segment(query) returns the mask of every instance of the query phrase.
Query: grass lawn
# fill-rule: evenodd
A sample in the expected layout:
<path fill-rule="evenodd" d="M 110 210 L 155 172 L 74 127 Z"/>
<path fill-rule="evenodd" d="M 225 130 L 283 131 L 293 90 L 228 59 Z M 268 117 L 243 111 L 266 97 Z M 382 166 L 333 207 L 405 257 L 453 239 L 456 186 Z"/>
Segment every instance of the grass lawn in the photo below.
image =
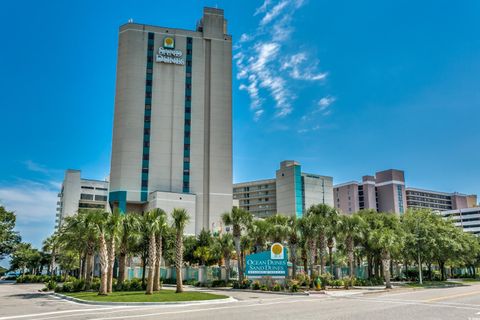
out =
<path fill-rule="evenodd" d="M 106 296 L 99 296 L 97 292 L 87 292 L 65 293 L 63 294 L 79 299 L 91 301 L 108 302 L 164 302 L 208 300 L 228 298 L 226 295 L 219 295 L 201 292 L 188 291 L 178 294 L 173 290 L 162 290 L 151 295 L 146 295 L 144 291 L 118 292 L 114 292 Z"/>
<path fill-rule="evenodd" d="M 416 288 L 431 287 L 445 287 L 456 286 L 460 286 L 465 285 L 460 282 L 446 281 L 423 281 L 423 283 L 422 285 L 417 282 L 413 282 L 407 283 L 407 286 Z"/>

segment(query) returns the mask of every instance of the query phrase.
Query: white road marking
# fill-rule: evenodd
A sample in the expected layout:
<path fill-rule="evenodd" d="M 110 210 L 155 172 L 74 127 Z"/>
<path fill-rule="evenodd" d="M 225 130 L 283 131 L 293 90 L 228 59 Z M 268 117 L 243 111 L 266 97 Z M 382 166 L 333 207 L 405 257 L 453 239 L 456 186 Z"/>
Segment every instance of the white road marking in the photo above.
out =
<path fill-rule="evenodd" d="M 285 304 L 301 302 L 314 302 L 318 303 L 318 299 L 304 299 L 300 300 L 283 301 L 267 303 L 260 303 L 248 305 L 247 306 L 243 305 L 235 305 L 231 306 L 217 307 L 197 309 L 183 310 L 164 312 L 153 313 L 147 314 L 126 316 L 116 317 L 96 318 L 96 320 L 110 320 L 117 319 L 138 318 L 163 315 L 188 313 L 197 312 L 217 310 L 238 308 L 253 307 L 260 307 L 279 304 Z"/>
<path fill-rule="evenodd" d="M 443 304 L 435 303 L 412 302 L 411 301 L 403 300 L 396 300 L 374 299 L 362 298 L 350 297 L 345 297 L 348 299 L 353 299 L 363 301 L 367 301 L 385 303 L 401 304 L 410 305 L 415 305 L 429 307 L 451 308 L 459 309 L 472 310 L 478 311 L 480 308 L 480 306 L 476 307 L 459 306 Z"/>
<path fill-rule="evenodd" d="M 72 313 L 87 311 L 95 311 L 111 309 L 125 308 L 127 307 L 121 306 L 118 306 L 114 307 L 110 307 L 104 308 L 106 307 L 101 307 L 85 309 L 79 309 L 67 310 L 48 312 L 44 313 L 30 314 L 20 315 L 14 316 L 0 317 L 0 320 L 14 319 L 18 319 L 30 317 L 35 317 L 40 316 L 57 314 Z"/>

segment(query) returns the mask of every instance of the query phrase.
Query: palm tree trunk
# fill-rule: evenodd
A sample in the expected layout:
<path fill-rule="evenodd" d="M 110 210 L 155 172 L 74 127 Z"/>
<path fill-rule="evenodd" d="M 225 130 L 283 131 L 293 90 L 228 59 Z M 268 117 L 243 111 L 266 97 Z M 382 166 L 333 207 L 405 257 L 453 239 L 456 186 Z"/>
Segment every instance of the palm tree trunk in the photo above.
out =
<path fill-rule="evenodd" d="M 183 240 L 182 238 L 183 230 L 177 230 L 176 241 L 175 245 L 176 249 L 175 265 L 176 267 L 176 293 L 182 293 L 183 291 L 182 275 L 183 257 Z"/>
<path fill-rule="evenodd" d="M 228 257 L 224 257 L 225 268 L 226 274 L 226 282 L 228 285 L 228 283 L 230 279 L 230 258 Z"/>
<path fill-rule="evenodd" d="M 112 235 L 112 239 L 109 241 L 108 246 L 108 262 L 107 283 L 107 292 L 110 293 L 112 292 L 113 277 L 113 273 L 115 256 L 115 239 Z"/>
<path fill-rule="evenodd" d="M 387 290 L 392 288 L 390 280 L 390 253 L 387 251 L 383 251 L 382 254 L 382 260 L 383 272 L 386 285 Z"/>
<path fill-rule="evenodd" d="M 149 247 L 148 268 L 148 276 L 147 281 L 146 294 L 152 294 L 153 292 L 153 284 L 155 268 L 156 245 L 156 241 L 154 233 L 152 233 L 149 238 Z"/>
<path fill-rule="evenodd" d="M 325 245 L 326 247 L 325 240 L 325 236 L 323 232 L 321 232 L 319 242 L 319 246 L 320 246 L 319 250 L 320 260 L 320 274 L 323 274 L 325 271 Z"/>
<path fill-rule="evenodd" d="M 54 274 L 55 259 L 55 255 L 56 255 L 54 248 L 53 250 L 52 248 L 51 261 L 50 265 L 49 269 L 50 269 L 49 271 L 51 278 Z"/>
<path fill-rule="evenodd" d="M 335 273 L 333 265 L 333 246 L 328 246 L 329 256 L 329 262 L 330 272 L 334 277 L 335 275 Z"/>
<path fill-rule="evenodd" d="M 242 259 L 241 254 L 240 241 L 240 237 L 235 235 L 234 240 L 235 247 L 237 258 L 238 274 L 240 283 L 243 282 L 244 277 L 243 276 L 243 269 L 242 267 L 243 265 L 241 261 Z"/>
<path fill-rule="evenodd" d="M 348 257 L 349 271 L 349 275 L 350 277 L 354 277 L 354 260 L 353 239 L 351 239 L 350 236 L 347 240 L 347 247 Z"/>
<path fill-rule="evenodd" d="M 89 290 L 91 286 L 92 277 L 93 265 L 93 252 L 87 252 L 85 260 L 86 264 L 85 269 L 85 284 L 86 290 Z"/>
<path fill-rule="evenodd" d="M 106 295 L 108 294 L 107 290 L 108 266 L 108 253 L 107 244 L 105 239 L 105 235 L 101 232 L 99 239 L 99 256 L 100 262 L 101 280 L 99 292 L 98 294 L 101 295 Z"/>
<path fill-rule="evenodd" d="M 296 279 L 297 271 L 297 255 L 296 253 L 297 249 L 297 245 L 295 244 L 291 244 L 290 247 L 290 254 L 292 266 L 292 279 Z"/>
<path fill-rule="evenodd" d="M 119 257 L 119 268 L 118 281 L 118 285 L 122 284 L 126 279 L 126 264 L 127 256 L 125 252 L 121 251 Z"/>
<path fill-rule="evenodd" d="M 311 279 L 313 277 L 314 267 L 316 252 L 317 252 L 314 238 L 309 240 L 310 254 L 310 275 Z"/>
<path fill-rule="evenodd" d="M 160 234 L 156 236 L 156 249 L 154 274 L 153 291 L 159 291 L 161 287 L 160 282 L 160 269 L 162 254 L 162 238 L 161 234 Z"/>

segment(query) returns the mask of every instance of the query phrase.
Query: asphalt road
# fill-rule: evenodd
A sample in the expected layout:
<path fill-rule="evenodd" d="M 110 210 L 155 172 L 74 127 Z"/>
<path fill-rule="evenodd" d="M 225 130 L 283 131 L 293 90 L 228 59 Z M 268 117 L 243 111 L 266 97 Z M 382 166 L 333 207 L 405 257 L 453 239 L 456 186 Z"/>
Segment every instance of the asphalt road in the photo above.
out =
<path fill-rule="evenodd" d="M 215 303 L 199 305 L 139 306 L 100 306 L 79 304 L 56 298 L 36 291 L 43 285 L 19 285 L 0 282 L 0 320 L 14 319 L 23 320 L 45 320 L 49 319 L 62 320 L 93 319 L 102 320 L 125 319 L 205 319 L 238 320 L 273 319 L 394 319 L 453 319 L 480 320 L 480 284 L 461 287 L 434 289 L 399 289 L 388 292 L 365 294 L 355 294 L 352 290 L 347 297 L 341 293 L 337 296 L 317 294 L 309 296 L 290 296 L 260 293 L 238 292 L 228 292 L 238 301 L 227 303 Z"/>

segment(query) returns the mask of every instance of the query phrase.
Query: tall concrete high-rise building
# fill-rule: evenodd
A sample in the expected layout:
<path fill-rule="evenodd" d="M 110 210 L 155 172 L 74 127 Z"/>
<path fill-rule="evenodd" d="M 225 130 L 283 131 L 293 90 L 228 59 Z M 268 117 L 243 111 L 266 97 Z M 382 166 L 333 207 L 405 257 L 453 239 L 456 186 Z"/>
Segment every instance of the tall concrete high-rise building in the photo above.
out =
<path fill-rule="evenodd" d="M 56 220 L 55 229 L 58 230 L 66 217 L 77 214 L 79 209 L 96 209 L 103 210 L 107 209 L 107 199 L 109 183 L 110 182 L 106 181 L 81 178 L 81 171 L 79 170 L 67 169 L 65 174 L 61 189 L 58 195 Z"/>
<path fill-rule="evenodd" d="M 391 169 L 375 173 L 375 176 L 364 176 L 361 183 L 354 181 L 340 184 L 334 186 L 335 207 L 347 214 L 353 213 L 363 209 L 372 209 L 381 212 L 391 212 L 402 214 L 409 208 L 423 208 L 438 211 L 461 209 L 475 207 L 477 202 L 477 196 L 457 193 L 448 193 L 408 187 L 406 187 L 405 181 L 404 172 L 400 170 Z"/>
<path fill-rule="evenodd" d="M 300 217 L 307 211 L 310 206 L 317 204 L 326 204 L 333 206 L 333 177 L 302 172 L 300 163 L 292 160 L 287 160 L 280 163 L 280 168 L 276 171 L 276 175 L 275 179 L 269 179 L 245 182 L 234 184 L 233 193 L 235 198 L 238 202 L 239 207 L 248 211 L 258 218 L 264 218 L 273 215 L 277 213 L 285 215 Z"/>
<path fill-rule="evenodd" d="M 197 233 L 204 229 L 215 229 L 220 227 L 220 216 L 224 212 L 232 209 L 232 38 L 227 33 L 227 23 L 222 9 L 205 8 L 201 19 L 198 23 L 195 31 L 130 23 L 121 26 L 119 33 L 118 59 L 111 166 L 110 202 L 113 207 L 118 207 L 124 212 L 131 211 L 140 212 L 154 208 L 161 208 L 168 212 L 176 208 L 186 208 L 191 218 L 185 233 Z"/>

